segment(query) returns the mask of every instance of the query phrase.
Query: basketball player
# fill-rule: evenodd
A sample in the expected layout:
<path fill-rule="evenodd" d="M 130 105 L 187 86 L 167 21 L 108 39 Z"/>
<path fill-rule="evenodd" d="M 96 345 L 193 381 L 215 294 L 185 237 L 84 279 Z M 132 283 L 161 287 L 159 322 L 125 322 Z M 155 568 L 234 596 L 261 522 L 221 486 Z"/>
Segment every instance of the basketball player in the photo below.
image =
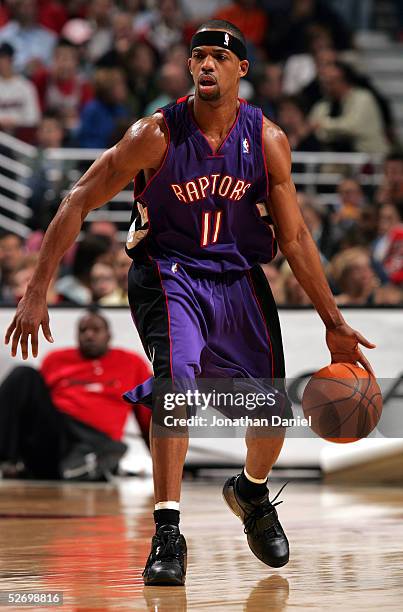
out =
<path fill-rule="evenodd" d="M 358 346 L 375 347 L 347 325 L 336 305 L 324 275 L 316 247 L 301 217 L 291 176 L 290 148 L 283 132 L 263 116 L 261 110 L 238 98 L 239 81 L 249 70 L 243 33 L 228 22 L 213 20 L 201 26 L 192 40 L 189 64 L 196 92 L 135 123 L 118 144 L 102 154 L 65 197 L 45 236 L 36 271 L 6 333 L 6 343 L 12 338 L 12 356 L 20 343 L 23 358 L 27 359 L 29 336 L 34 357 L 38 352 L 38 328 L 52 342 L 45 292 L 61 257 L 75 240 L 87 214 L 111 199 L 135 177 L 136 208 L 126 250 L 136 258 L 129 273 L 129 294 L 133 318 L 154 369 L 154 380 L 205 377 L 283 378 L 285 373 L 279 324 L 271 292 L 259 264 L 272 260 L 276 248 L 271 230 L 255 205 L 266 203 L 281 250 L 324 322 L 327 342 L 333 362 L 358 362 L 371 372 L 370 365 Z M 263 438 L 248 432 L 245 469 L 224 484 L 224 496 L 232 511 L 241 518 L 251 551 L 262 561 L 273 568 L 283 566 L 289 559 L 289 545 L 267 488 L 267 477 L 280 452 L 285 434 Z M 143 575 L 145 584 L 184 585 L 186 570 L 186 542 L 179 530 L 179 504 L 182 470 L 188 443 L 186 436 L 154 436 L 151 442 L 154 476 L 156 533 Z M 151 380 L 126 394 L 132 402 L 144 400 L 151 391 Z"/>

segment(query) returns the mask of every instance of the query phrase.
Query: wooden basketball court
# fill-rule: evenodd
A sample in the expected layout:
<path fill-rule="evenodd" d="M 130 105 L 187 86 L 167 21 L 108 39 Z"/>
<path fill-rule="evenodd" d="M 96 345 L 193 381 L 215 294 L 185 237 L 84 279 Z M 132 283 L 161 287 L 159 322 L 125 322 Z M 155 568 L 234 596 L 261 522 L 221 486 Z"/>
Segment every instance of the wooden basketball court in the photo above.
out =
<path fill-rule="evenodd" d="M 168 612 L 216 610 L 257 612 L 269 610 L 403 610 L 403 492 L 402 488 L 342 487 L 292 481 L 281 495 L 285 502 L 279 507 L 280 516 L 290 540 L 292 561 L 280 570 L 270 569 L 255 559 L 248 549 L 240 522 L 228 511 L 221 497 L 221 480 L 198 480 L 185 482 L 182 507 L 182 529 L 187 539 L 189 554 L 187 587 L 143 587 L 141 575 L 152 533 L 152 487 L 150 479 L 125 479 L 116 485 L 24 483 L 17 481 L 0 481 L 0 591 L 63 592 L 64 604 L 60 607 L 7 607 L 2 602 L 0 610 L 21 609 L 76 611 L 110 610 Z M 280 487 L 281 481 L 272 484 L 273 493 Z"/>

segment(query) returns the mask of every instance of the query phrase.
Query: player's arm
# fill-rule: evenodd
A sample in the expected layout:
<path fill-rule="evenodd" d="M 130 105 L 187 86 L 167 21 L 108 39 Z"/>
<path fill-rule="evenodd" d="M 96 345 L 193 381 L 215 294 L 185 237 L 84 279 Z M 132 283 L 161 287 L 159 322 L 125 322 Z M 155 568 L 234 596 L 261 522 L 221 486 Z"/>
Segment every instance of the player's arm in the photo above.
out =
<path fill-rule="evenodd" d="M 270 213 L 274 223 L 276 236 L 280 249 L 288 261 L 295 276 L 310 298 L 326 327 L 326 340 L 334 362 L 360 362 L 368 371 L 372 372 L 371 366 L 359 348 L 359 343 L 368 348 L 375 347 L 359 333 L 348 326 L 336 304 L 325 275 L 317 248 L 303 219 L 296 197 L 296 191 L 291 176 L 291 154 L 288 140 L 280 128 L 265 119 L 263 136 L 264 148 L 269 178 Z"/>
<path fill-rule="evenodd" d="M 19 303 L 14 317 L 6 333 L 5 340 L 7 345 L 12 337 L 12 356 L 16 355 L 20 343 L 23 359 L 28 358 L 28 339 L 31 335 L 32 354 L 36 358 L 38 351 L 38 330 L 41 325 L 46 339 L 52 343 L 46 300 L 47 289 L 61 258 L 74 242 L 80 231 L 83 222 L 90 211 L 103 205 L 124 188 L 141 169 L 158 169 L 162 162 L 167 146 L 167 137 L 162 116 L 157 114 L 152 117 L 143 119 L 132 125 L 119 143 L 103 153 L 73 187 L 69 193 L 63 200 L 45 235 L 35 270 L 24 296 Z"/>

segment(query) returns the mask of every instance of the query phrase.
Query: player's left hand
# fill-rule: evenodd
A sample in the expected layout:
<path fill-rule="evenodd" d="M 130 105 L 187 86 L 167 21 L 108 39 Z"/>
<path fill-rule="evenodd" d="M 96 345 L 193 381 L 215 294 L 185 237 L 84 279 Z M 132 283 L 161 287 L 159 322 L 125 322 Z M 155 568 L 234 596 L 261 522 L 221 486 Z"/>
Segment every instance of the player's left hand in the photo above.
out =
<path fill-rule="evenodd" d="M 345 323 L 326 331 L 326 341 L 331 354 L 332 363 L 342 362 L 359 363 L 374 377 L 374 372 L 369 362 L 363 354 L 359 346 L 360 344 L 367 348 L 372 349 L 377 346 L 370 342 L 361 334 L 353 329 Z"/>

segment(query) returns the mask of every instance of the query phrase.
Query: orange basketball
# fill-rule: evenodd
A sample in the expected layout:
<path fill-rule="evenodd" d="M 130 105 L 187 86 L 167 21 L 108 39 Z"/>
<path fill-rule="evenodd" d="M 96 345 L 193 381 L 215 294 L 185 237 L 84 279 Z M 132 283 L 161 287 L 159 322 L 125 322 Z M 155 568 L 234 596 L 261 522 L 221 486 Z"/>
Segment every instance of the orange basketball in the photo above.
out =
<path fill-rule="evenodd" d="M 309 419 L 311 429 L 322 438 L 337 443 L 346 443 L 353 442 L 366 437 L 373 431 L 379 421 L 382 411 L 382 398 L 381 391 L 374 377 L 362 368 L 350 363 L 335 363 L 321 369 L 312 376 L 303 393 L 302 404 L 305 418 Z"/>

